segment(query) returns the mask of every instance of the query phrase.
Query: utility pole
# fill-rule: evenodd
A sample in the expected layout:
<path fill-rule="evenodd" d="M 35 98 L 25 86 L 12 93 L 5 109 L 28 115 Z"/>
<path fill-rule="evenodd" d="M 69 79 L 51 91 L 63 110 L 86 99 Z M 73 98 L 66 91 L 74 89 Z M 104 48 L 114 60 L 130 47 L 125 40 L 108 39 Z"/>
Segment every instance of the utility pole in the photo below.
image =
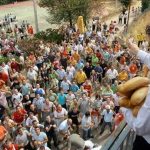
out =
<path fill-rule="evenodd" d="M 37 11 L 37 7 L 36 0 L 32 0 L 33 2 L 34 13 L 35 25 L 36 33 L 39 32 L 38 19 Z"/>
<path fill-rule="evenodd" d="M 128 9 L 128 14 L 127 27 L 127 31 L 128 33 L 129 22 L 131 9 L 131 4 L 129 4 Z"/>
<path fill-rule="evenodd" d="M 115 0 L 116 9 L 118 6 L 118 0 Z"/>

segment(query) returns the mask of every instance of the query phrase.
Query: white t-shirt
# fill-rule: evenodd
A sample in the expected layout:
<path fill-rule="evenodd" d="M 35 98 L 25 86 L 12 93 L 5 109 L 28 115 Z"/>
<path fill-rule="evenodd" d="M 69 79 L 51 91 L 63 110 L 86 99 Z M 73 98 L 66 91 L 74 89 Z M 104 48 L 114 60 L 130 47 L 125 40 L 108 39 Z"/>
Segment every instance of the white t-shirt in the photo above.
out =
<path fill-rule="evenodd" d="M 22 106 L 22 101 L 23 95 L 20 93 L 16 94 L 13 94 L 12 96 L 12 100 L 14 104 L 14 107 L 19 106 L 17 105 Z"/>
<path fill-rule="evenodd" d="M 37 120 L 35 121 L 39 122 L 37 117 L 35 116 L 34 115 L 32 120 L 29 116 L 26 121 L 26 126 L 32 126 L 32 124 L 33 120 Z"/>
<path fill-rule="evenodd" d="M 75 97 L 75 96 L 72 92 L 71 96 L 70 94 L 67 94 L 66 99 L 70 101 L 74 99 Z"/>
<path fill-rule="evenodd" d="M 67 73 L 65 74 L 67 75 L 65 75 L 68 81 L 69 79 L 70 83 L 73 79 L 73 73 L 71 72 Z"/>
<path fill-rule="evenodd" d="M 37 73 L 34 69 L 31 73 L 31 71 L 28 71 L 27 76 L 28 79 L 32 80 L 36 79 L 37 75 Z"/>
<path fill-rule="evenodd" d="M 102 113 L 102 114 L 104 117 L 104 121 L 107 122 L 112 122 L 113 118 L 113 114 L 114 114 L 111 109 L 108 113 L 106 109 L 104 109 Z"/>
<path fill-rule="evenodd" d="M 8 75 L 8 72 L 10 68 L 8 65 L 5 65 L 3 68 L 3 69 Z"/>
<path fill-rule="evenodd" d="M 66 70 L 68 70 L 74 75 L 76 71 L 74 67 L 72 66 L 70 67 L 69 65 Z"/>
<path fill-rule="evenodd" d="M 116 69 L 113 70 L 109 69 L 106 73 L 110 80 L 111 79 L 115 79 L 118 75 L 118 73 Z"/>
<path fill-rule="evenodd" d="M 54 117 L 56 118 L 63 117 L 64 117 L 69 113 L 65 110 L 67 109 L 62 108 L 62 111 L 60 112 L 54 111 Z"/>
<path fill-rule="evenodd" d="M 62 133 L 67 133 L 70 126 L 68 125 L 67 120 L 67 119 L 63 121 L 59 126 L 59 131 L 64 132 Z"/>

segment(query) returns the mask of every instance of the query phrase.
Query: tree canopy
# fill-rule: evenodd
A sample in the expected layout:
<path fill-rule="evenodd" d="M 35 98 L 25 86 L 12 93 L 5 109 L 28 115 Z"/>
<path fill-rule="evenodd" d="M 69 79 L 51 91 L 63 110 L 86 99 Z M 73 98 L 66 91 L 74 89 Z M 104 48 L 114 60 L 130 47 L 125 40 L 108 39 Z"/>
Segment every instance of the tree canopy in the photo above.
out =
<path fill-rule="evenodd" d="M 142 13 L 145 9 L 149 8 L 150 4 L 150 0 L 142 0 Z"/>
<path fill-rule="evenodd" d="M 119 0 L 124 7 L 127 8 L 129 8 L 127 7 L 131 4 L 132 0 Z"/>
<path fill-rule="evenodd" d="M 70 22 L 71 27 L 76 20 L 77 20 L 78 16 L 83 16 L 85 22 L 88 19 L 90 10 L 90 4 L 91 0 L 40 0 L 39 6 L 47 8 L 48 12 L 50 17 L 49 16 L 50 21 L 54 22 L 59 23 L 62 21 L 66 21 Z"/>

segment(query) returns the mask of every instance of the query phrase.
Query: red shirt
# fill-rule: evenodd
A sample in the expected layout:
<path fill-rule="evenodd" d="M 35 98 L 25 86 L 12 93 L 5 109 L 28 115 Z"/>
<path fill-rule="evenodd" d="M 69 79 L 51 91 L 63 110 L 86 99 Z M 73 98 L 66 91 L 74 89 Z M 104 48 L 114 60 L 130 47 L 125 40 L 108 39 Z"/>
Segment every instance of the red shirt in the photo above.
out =
<path fill-rule="evenodd" d="M 28 113 L 23 109 L 19 110 L 21 111 L 17 111 L 13 113 L 13 119 L 15 122 L 19 124 L 22 123 L 25 117 L 25 115 Z"/>
<path fill-rule="evenodd" d="M 19 71 L 19 64 L 15 62 L 12 62 L 11 65 L 11 69 L 16 69 L 14 70 Z"/>
<path fill-rule="evenodd" d="M 89 92 L 92 90 L 92 86 L 89 84 L 84 84 L 83 86 L 86 91 Z"/>
<path fill-rule="evenodd" d="M 136 74 L 138 70 L 137 66 L 134 64 L 132 64 L 129 68 L 131 74 Z"/>
<path fill-rule="evenodd" d="M 16 144 L 11 144 L 10 147 L 5 147 L 4 150 L 19 150 L 18 145 Z"/>
<path fill-rule="evenodd" d="M 93 116 L 98 117 L 100 115 L 98 110 L 92 110 L 91 115 L 91 116 L 95 117 Z"/>
<path fill-rule="evenodd" d="M 99 60 L 103 59 L 101 53 L 99 52 L 97 52 L 96 55 L 97 56 Z"/>
<path fill-rule="evenodd" d="M 5 126 L 0 125 L 0 141 L 3 141 L 5 137 L 5 135 L 7 131 L 4 127 Z"/>
<path fill-rule="evenodd" d="M 8 79 L 8 74 L 5 72 L 0 72 L 0 80 L 3 80 L 5 83 Z"/>

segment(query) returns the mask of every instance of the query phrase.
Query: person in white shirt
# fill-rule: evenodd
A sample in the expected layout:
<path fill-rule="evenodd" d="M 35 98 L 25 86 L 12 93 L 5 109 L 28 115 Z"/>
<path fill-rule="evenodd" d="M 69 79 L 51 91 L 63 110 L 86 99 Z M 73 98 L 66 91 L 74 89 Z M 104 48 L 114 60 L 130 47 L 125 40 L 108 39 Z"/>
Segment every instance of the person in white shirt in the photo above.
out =
<path fill-rule="evenodd" d="M 16 107 L 17 106 L 21 106 L 22 108 L 23 104 L 22 106 L 23 95 L 19 92 L 18 91 L 16 88 L 14 91 L 14 94 L 12 96 L 12 101 L 15 109 Z"/>
<path fill-rule="evenodd" d="M 57 70 L 56 73 L 57 71 L 59 81 L 62 81 L 65 76 L 66 73 L 62 66 L 60 66 L 58 70 L 57 68 Z"/>
<path fill-rule="evenodd" d="M 33 68 L 32 66 L 28 71 L 27 74 L 27 79 L 29 79 L 30 83 L 34 85 L 35 85 L 37 78 L 38 74 L 37 73 Z"/>
<path fill-rule="evenodd" d="M 64 92 L 64 93 L 68 93 L 68 91 L 70 87 L 71 84 L 69 80 L 66 79 L 66 77 L 64 77 L 63 81 L 62 81 L 60 86 L 61 88 Z"/>
<path fill-rule="evenodd" d="M 73 65 L 70 63 L 70 65 L 66 67 L 68 68 L 65 70 L 69 70 L 69 72 L 70 72 L 74 75 L 76 71 Z"/>
<path fill-rule="evenodd" d="M 2 64 L 2 68 L 8 75 L 10 68 L 10 67 L 3 62 Z"/>
<path fill-rule="evenodd" d="M 66 109 L 64 107 L 63 109 L 61 105 L 59 105 L 55 108 L 57 109 L 54 111 L 54 118 L 56 122 L 56 123 L 58 127 L 63 120 L 64 120 L 68 113 Z"/>
<path fill-rule="evenodd" d="M 150 114 L 149 112 L 150 108 L 150 90 L 149 90 L 146 98 L 144 103 L 140 109 L 136 118 L 132 115 L 132 111 L 130 109 L 122 108 L 121 109 L 125 117 L 125 119 L 129 127 L 130 127 L 136 132 L 136 136 L 135 140 L 133 144 L 133 149 L 131 150 L 146 150 L 150 149 Z M 128 45 L 130 53 L 137 56 L 141 61 L 141 62 L 145 64 L 150 68 L 150 54 L 144 51 L 140 50 L 138 46 L 129 39 L 128 41 Z"/>
<path fill-rule="evenodd" d="M 62 135 L 64 135 L 62 136 L 67 138 L 70 134 L 70 129 L 72 124 L 72 120 L 71 119 L 67 119 L 63 121 L 59 126 L 59 133 Z"/>
<path fill-rule="evenodd" d="M 23 130 L 22 127 L 20 127 L 17 129 L 18 133 L 15 140 L 16 144 L 18 144 L 20 146 L 24 147 L 24 149 L 31 149 L 31 144 L 30 146 L 29 138 L 31 135 L 27 130 Z"/>
<path fill-rule="evenodd" d="M 115 69 L 114 68 L 112 65 L 110 69 L 108 69 L 108 72 L 107 70 L 106 74 L 111 81 L 113 85 L 118 75 L 118 71 Z"/>
<path fill-rule="evenodd" d="M 89 111 L 88 110 L 82 118 L 81 124 L 83 133 L 83 139 L 86 140 L 90 138 L 94 138 L 93 137 L 91 134 L 91 127 L 93 126 L 92 121 L 92 119 Z"/>
<path fill-rule="evenodd" d="M 111 134 L 113 131 L 112 126 L 113 116 L 114 114 L 112 110 L 111 110 L 109 105 L 108 105 L 104 108 L 107 108 L 103 110 L 102 115 L 104 119 L 103 122 L 100 133 L 100 135 L 102 135 L 104 131 L 106 126 L 108 125 L 110 129 Z"/>
<path fill-rule="evenodd" d="M 39 122 L 37 117 L 35 116 L 34 115 L 31 111 L 29 114 L 29 116 L 26 120 L 26 127 L 29 128 L 33 125 L 34 124 L 32 124 L 35 119 L 38 123 Z"/>
<path fill-rule="evenodd" d="M 68 69 L 66 71 L 66 76 L 65 74 L 66 79 L 70 81 L 71 83 L 74 77 L 72 72 Z"/>
<path fill-rule="evenodd" d="M 58 128 L 59 134 L 59 139 L 60 141 L 67 140 L 69 139 L 72 122 L 72 119 L 67 119 L 62 122 L 61 123 Z"/>
<path fill-rule="evenodd" d="M 42 116 L 42 110 L 45 100 L 45 99 L 38 94 L 37 94 L 35 98 L 33 100 L 33 104 L 36 108 L 38 113 L 38 117 L 40 120 L 41 122 Z"/>
<path fill-rule="evenodd" d="M 32 123 L 32 125 L 29 130 L 32 137 L 36 134 L 35 128 L 38 127 L 41 129 L 44 129 L 44 125 L 40 124 L 39 123 L 37 120 L 33 120 Z"/>

